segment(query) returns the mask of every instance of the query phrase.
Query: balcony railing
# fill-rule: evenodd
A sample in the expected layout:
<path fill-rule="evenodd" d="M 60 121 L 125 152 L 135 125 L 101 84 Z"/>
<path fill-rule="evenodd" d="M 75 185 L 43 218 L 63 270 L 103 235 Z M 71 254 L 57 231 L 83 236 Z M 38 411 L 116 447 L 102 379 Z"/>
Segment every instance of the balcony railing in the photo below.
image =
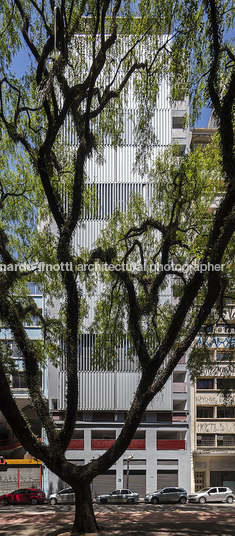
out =
<path fill-rule="evenodd" d="M 105 450 L 109 448 L 115 441 L 115 439 L 92 439 L 91 442 L 91 448 L 92 450 L 96 449 L 100 450 L 101 449 Z M 145 439 L 133 439 L 130 443 L 128 447 L 128 449 L 137 450 L 145 450 Z"/>
<path fill-rule="evenodd" d="M 105 450 L 111 447 L 115 441 L 115 439 L 92 439 L 91 442 L 91 449 L 100 449 Z"/>
<path fill-rule="evenodd" d="M 0 445 L 0 451 L 5 451 L 3 452 L 10 450 L 8 451 L 21 447 L 21 443 L 19 442 L 17 442 L 12 444 L 6 443 L 4 444 L 6 445 Z"/>
<path fill-rule="evenodd" d="M 69 444 L 68 446 L 68 450 L 84 450 L 84 440 L 82 439 L 72 439 Z"/>
<path fill-rule="evenodd" d="M 179 440 L 161 439 L 163 440 L 159 439 L 157 441 L 157 450 L 185 450 L 186 448 L 186 444 L 185 440 Z"/>
<path fill-rule="evenodd" d="M 175 421 L 182 422 L 187 420 L 187 415 L 186 417 L 185 413 L 176 413 L 172 415 L 172 419 L 173 423 Z"/>
<path fill-rule="evenodd" d="M 128 449 L 139 450 L 145 450 L 145 439 L 132 439 L 128 447 Z"/>
<path fill-rule="evenodd" d="M 173 382 L 173 393 L 186 393 L 187 391 L 187 383 L 183 382 Z"/>

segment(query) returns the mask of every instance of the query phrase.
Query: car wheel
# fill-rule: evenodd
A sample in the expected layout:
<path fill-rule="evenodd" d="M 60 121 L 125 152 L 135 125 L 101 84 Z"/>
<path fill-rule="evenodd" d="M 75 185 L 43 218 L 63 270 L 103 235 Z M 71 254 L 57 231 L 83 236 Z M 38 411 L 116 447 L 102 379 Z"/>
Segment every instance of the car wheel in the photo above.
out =
<path fill-rule="evenodd" d="M 185 504 L 186 502 L 186 498 L 184 497 L 180 497 L 179 501 L 181 504 Z"/>
<path fill-rule="evenodd" d="M 33 505 L 37 505 L 38 503 L 38 499 L 35 497 L 34 496 L 31 500 L 31 504 Z"/>
<path fill-rule="evenodd" d="M 201 499 L 200 497 L 198 502 L 201 504 L 205 504 L 206 502 L 206 501 L 205 497 L 201 497 Z"/>
<path fill-rule="evenodd" d="M 153 497 L 151 501 L 152 504 L 158 504 L 159 503 L 159 499 L 157 497 Z"/>
<path fill-rule="evenodd" d="M 6 506 L 10 503 L 9 502 L 6 498 L 2 498 L 4 499 L 1 499 L 1 504 L 2 506 Z"/>
<path fill-rule="evenodd" d="M 100 503 L 103 504 L 107 504 L 108 503 L 107 499 L 104 498 L 100 500 Z"/>
<path fill-rule="evenodd" d="M 56 498 L 51 498 L 49 501 L 50 504 L 52 505 L 56 505 L 57 503 L 57 502 Z"/>
<path fill-rule="evenodd" d="M 135 499 L 131 498 L 127 500 L 127 504 L 134 504 L 134 500 Z"/>
<path fill-rule="evenodd" d="M 226 500 L 227 503 L 231 504 L 235 501 L 234 500 L 232 496 L 228 496 Z"/>

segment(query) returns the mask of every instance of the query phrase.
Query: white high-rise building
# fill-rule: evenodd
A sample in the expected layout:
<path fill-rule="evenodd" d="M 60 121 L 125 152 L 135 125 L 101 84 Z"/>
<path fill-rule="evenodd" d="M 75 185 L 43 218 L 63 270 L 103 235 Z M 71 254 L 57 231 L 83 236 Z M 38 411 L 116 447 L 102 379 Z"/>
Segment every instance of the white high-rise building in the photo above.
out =
<path fill-rule="evenodd" d="M 178 365 L 162 391 L 150 404 L 127 451 L 106 474 L 96 477 L 93 482 L 93 496 L 105 491 L 127 486 L 127 460 L 132 454 L 128 486 L 142 496 L 147 492 L 152 491 L 163 486 L 180 486 L 190 491 L 190 446 L 189 423 L 189 380 L 186 368 L 186 355 Z M 86 332 L 80 339 L 78 355 L 79 365 L 79 403 L 76 427 L 67 452 L 67 458 L 77 464 L 83 464 L 100 455 L 111 445 L 120 432 L 139 380 L 139 375 L 134 361 L 127 360 L 125 344 L 120 353 L 120 358 L 115 372 L 99 371 L 91 362 L 91 354 L 92 336 Z M 131 122 L 126 121 L 124 146 L 114 149 L 108 141 L 104 148 L 104 165 L 97 165 L 94 157 L 89 160 L 87 166 L 88 184 L 92 184 L 96 187 L 100 204 L 99 218 L 95 217 L 91 213 L 77 230 L 74 239 L 74 249 L 79 254 L 80 247 L 91 248 L 104 224 L 105 217 L 110 216 L 116 206 L 124 211 L 131 192 L 140 192 L 148 200 L 149 188 L 145 178 L 133 170 L 136 151 Z M 178 141 L 181 153 L 187 152 L 189 145 L 189 131 L 182 128 L 182 120 L 188 108 L 187 100 L 178 102 L 172 107 L 169 96 L 169 85 L 167 80 L 162 80 L 158 100 L 153 119 L 155 132 L 158 141 L 152 155 L 154 159 L 171 141 Z M 49 364 L 49 405 L 55 421 L 61 427 L 66 403 L 66 372 L 62 366 L 56 369 Z M 49 477 L 49 492 L 52 493 L 67 485 L 50 472 Z M 88 326 L 92 320 L 94 301 L 92 301 L 88 320 Z M 136 106 L 130 92 L 128 100 L 128 107 Z M 170 287 L 165 291 L 168 299 L 173 300 L 172 291 Z"/>

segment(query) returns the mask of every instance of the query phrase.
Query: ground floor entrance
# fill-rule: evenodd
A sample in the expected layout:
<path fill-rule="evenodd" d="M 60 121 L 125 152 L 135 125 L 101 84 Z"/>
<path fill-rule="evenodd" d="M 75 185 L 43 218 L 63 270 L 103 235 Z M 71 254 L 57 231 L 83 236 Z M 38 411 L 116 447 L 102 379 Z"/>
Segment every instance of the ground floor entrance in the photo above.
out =
<path fill-rule="evenodd" d="M 227 453 L 206 454 L 195 454 L 193 459 L 194 471 L 194 483 L 195 491 L 199 491 L 201 489 L 205 487 L 211 486 L 216 487 L 230 487 L 235 493 L 235 453 Z"/>

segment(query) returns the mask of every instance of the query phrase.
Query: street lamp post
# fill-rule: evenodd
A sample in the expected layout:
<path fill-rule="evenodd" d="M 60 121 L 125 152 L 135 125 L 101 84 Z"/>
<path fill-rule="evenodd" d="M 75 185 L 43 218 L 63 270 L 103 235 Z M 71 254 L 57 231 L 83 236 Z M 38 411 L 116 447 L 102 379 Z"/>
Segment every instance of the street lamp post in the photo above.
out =
<path fill-rule="evenodd" d="M 129 468 L 130 460 L 133 459 L 134 455 L 130 455 L 127 459 L 127 489 L 129 489 Z"/>

